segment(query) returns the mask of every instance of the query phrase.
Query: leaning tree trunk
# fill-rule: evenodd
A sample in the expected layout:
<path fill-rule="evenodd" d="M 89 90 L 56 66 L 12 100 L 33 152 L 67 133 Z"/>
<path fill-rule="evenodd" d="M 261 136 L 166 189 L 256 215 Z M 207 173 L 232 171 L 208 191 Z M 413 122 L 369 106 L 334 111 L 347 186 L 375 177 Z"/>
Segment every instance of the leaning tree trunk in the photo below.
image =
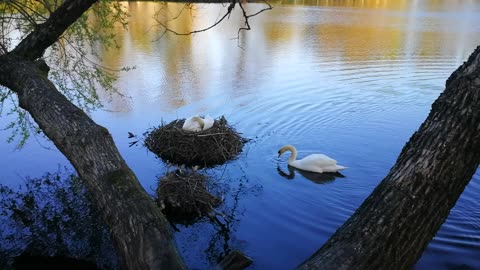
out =
<path fill-rule="evenodd" d="M 21 107 L 29 112 L 47 137 L 51 139 L 60 151 L 68 158 L 87 187 L 94 200 L 94 204 L 98 207 L 111 231 L 113 241 L 125 267 L 129 269 L 186 269 L 177 251 L 169 225 L 160 210 L 139 183 L 136 177 L 122 158 L 109 132 L 94 122 L 81 110 L 66 99 L 55 87 L 33 61 L 42 56 L 45 49 L 58 39 L 65 29 L 87 10 L 96 0 L 66 0 L 63 5 L 56 10 L 45 23 L 37 26 L 12 52 L 0 56 L 0 83 L 16 93 Z"/>
<path fill-rule="evenodd" d="M 408 269 L 413 266 L 448 215 L 450 211 L 477 169 L 480 161 L 480 45 L 465 63 L 455 71 L 447 81 L 445 90 L 433 104 L 432 109 L 427 119 L 404 147 L 396 163 L 386 177 L 346 223 L 314 254 L 299 267 L 299 269 Z"/>

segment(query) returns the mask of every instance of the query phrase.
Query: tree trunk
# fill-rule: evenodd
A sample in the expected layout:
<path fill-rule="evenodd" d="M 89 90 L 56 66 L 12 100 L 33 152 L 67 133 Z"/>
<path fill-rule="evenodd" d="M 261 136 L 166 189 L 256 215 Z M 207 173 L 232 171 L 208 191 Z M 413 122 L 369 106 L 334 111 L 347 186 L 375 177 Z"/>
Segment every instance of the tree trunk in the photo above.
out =
<path fill-rule="evenodd" d="M 386 177 L 357 210 L 316 253 L 298 267 L 301 269 L 411 269 L 448 215 L 450 211 L 477 169 L 480 161 L 480 45 L 465 63 L 455 71 L 447 81 L 446 89 L 434 103 L 427 119 L 404 147 L 396 163 Z"/>
<path fill-rule="evenodd" d="M 57 40 L 70 25 L 75 22 L 96 0 L 66 0 L 44 23 L 39 25 L 11 52 L 5 55 L 0 55 L 0 84 L 9 88 L 17 94 L 20 106 L 30 113 L 44 133 L 69 160 L 87 187 L 111 231 L 113 241 L 125 267 L 129 269 L 186 269 L 183 262 L 177 251 L 168 222 L 153 201 L 141 186 L 136 177 L 122 158 L 108 130 L 96 124 L 81 110 L 66 99 L 47 78 L 45 71 L 32 61 L 42 56 L 45 50 Z"/>
<path fill-rule="evenodd" d="M 57 147 L 71 162 L 93 196 L 95 203 L 104 215 L 106 222 L 109 226 L 118 251 L 129 269 L 183 269 L 184 265 L 176 249 L 169 226 L 161 212 L 141 186 L 136 177 L 126 164 L 117 149 L 109 132 L 104 128 L 96 124 L 82 111 L 71 103 L 57 91 L 52 83 L 36 69 L 32 62 L 4 55 L 0 60 L 0 82 L 18 94 L 20 106 L 29 112 L 47 136 L 54 142 Z"/>
<path fill-rule="evenodd" d="M 0 83 L 6 86 L 17 93 L 20 105 L 24 109 L 28 111 L 46 135 L 53 141 L 56 146 L 70 161 L 94 198 L 94 204 L 100 208 L 109 227 L 118 252 L 124 260 L 128 269 L 185 269 L 184 265 L 176 249 L 168 223 L 157 206 L 141 186 L 133 172 L 128 167 L 118 151 L 108 130 L 96 124 L 81 110 L 66 99 L 32 62 L 7 55 L 0 57 Z"/>

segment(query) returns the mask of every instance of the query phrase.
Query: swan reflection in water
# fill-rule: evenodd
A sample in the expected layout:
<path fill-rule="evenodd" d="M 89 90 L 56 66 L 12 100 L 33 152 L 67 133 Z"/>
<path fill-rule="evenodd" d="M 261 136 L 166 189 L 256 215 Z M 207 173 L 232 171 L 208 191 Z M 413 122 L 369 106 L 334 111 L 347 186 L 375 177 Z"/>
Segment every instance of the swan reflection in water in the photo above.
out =
<path fill-rule="evenodd" d="M 298 169 L 289 165 L 288 166 L 288 173 L 285 173 L 280 167 L 280 165 L 277 165 L 277 171 L 279 175 L 289 180 L 291 180 L 295 178 L 295 173 L 297 172 L 305 178 L 315 183 L 316 184 L 323 184 L 327 183 L 332 182 L 337 178 L 344 178 L 345 176 L 340 173 L 317 173 Z"/>

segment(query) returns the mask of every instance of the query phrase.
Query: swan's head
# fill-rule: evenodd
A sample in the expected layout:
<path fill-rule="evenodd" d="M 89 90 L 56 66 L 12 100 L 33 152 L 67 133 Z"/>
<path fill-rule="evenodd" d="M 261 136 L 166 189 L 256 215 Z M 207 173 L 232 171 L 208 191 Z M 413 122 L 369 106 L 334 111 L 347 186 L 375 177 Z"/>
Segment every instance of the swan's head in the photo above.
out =
<path fill-rule="evenodd" d="M 193 120 L 199 123 L 201 130 L 205 129 L 204 128 L 204 124 L 205 125 L 204 119 L 202 119 L 202 118 L 198 116 L 194 116 L 193 118 L 192 116 L 192 120 Z"/>
<path fill-rule="evenodd" d="M 283 153 L 287 151 L 291 151 L 293 152 L 295 148 L 291 145 L 286 145 L 284 146 L 278 150 L 278 157 L 280 157 Z"/>

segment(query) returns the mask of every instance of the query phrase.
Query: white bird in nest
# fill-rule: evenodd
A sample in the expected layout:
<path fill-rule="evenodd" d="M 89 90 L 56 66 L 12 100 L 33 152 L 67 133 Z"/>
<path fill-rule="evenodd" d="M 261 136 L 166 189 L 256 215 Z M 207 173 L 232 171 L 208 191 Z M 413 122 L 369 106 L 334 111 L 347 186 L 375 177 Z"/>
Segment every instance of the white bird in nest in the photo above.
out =
<path fill-rule="evenodd" d="M 199 116 L 194 116 L 187 119 L 185 121 L 182 127 L 183 130 L 195 132 L 206 130 L 210 129 L 214 124 L 214 119 L 210 116 L 208 115 L 203 118 Z"/>
<path fill-rule="evenodd" d="M 340 170 L 346 169 L 348 167 L 337 165 L 337 161 L 325 155 L 321 154 L 313 154 L 299 160 L 296 160 L 297 156 L 297 151 L 295 147 L 291 145 L 284 145 L 278 152 L 278 157 L 280 157 L 283 153 L 290 150 L 292 154 L 288 160 L 289 165 L 298 169 L 313 172 L 319 173 L 330 172 L 337 172 Z"/>

